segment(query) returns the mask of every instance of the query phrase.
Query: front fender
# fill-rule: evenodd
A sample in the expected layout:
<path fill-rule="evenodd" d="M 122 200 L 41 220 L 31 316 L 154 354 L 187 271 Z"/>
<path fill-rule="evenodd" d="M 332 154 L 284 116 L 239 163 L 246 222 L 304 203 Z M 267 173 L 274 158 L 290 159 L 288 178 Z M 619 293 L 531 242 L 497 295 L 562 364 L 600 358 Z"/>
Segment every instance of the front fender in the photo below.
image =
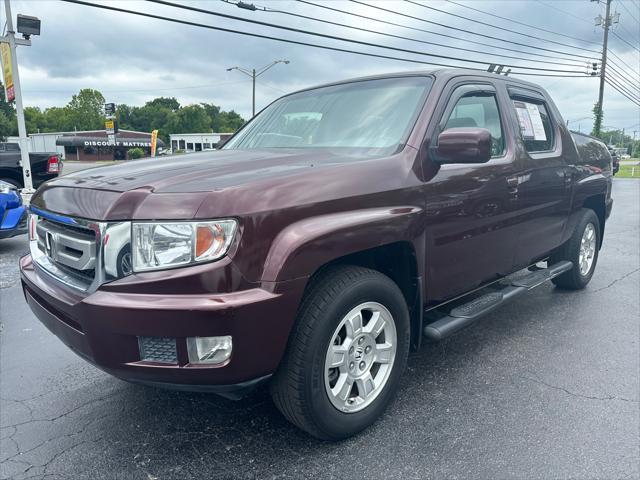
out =
<path fill-rule="evenodd" d="M 393 206 L 332 213 L 304 219 L 290 225 L 278 234 L 273 242 L 266 258 L 262 281 L 281 281 L 310 276 L 323 265 L 339 257 L 376 247 L 400 241 L 412 241 L 419 236 L 424 228 L 423 209 L 415 206 Z"/>

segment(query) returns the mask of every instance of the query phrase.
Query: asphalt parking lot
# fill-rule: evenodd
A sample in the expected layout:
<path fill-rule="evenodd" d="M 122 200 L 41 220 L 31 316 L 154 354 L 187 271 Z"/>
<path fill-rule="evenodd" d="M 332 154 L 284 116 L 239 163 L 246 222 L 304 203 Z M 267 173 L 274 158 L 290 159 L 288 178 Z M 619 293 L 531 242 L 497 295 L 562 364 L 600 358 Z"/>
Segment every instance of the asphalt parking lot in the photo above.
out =
<path fill-rule="evenodd" d="M 615 200 L 596 274 L 586 290 L 567 293 L 546 285 L 518 298 L 477 325 L 440 344 L 428 344 L 411 357 L 396 401 L 379 422 L 357 437 L 336 444 L 315 441 L 283 420 L 264 389 L 237 403 L 206 394 L 171 392 L 128 384 L 107 375 L 78 358 L 36 320 L 24 302 L 17 275 L 16 259 L 27 249 L 25 236 L 0 242 L 0 408 L 0 457 L 2 478 L 170 479 L 175 478 L 370 478 L 524 479 L 543 478 L 617 479 L 640 477 L 639 384 L 640 372 L 640 181 L 615 179 L 613 195 Z"/>

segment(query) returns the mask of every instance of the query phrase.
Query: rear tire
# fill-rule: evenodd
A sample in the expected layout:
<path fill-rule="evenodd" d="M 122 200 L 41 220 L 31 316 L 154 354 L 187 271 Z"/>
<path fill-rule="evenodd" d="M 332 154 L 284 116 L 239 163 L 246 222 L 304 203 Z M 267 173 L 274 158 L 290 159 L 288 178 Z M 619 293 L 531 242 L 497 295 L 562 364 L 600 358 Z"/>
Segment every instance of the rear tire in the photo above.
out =
<path fill-rule="evenodd" d="M 300 307 L 296 324 L 291 334 L 285 356 L 271 384 L 271 392 L 274 403 L 290 422 L 319 439 L 338 440 L 352 436 L 372 424 L 384 411 L 395 395 L 401 375 L 406 366 L 410 340 L 409 315 L 405 299 L 399 288 L 391 279 L 376 271 L 356 266 L 338 266 L 329 268 L 313 279 Z"/>
<path fill-rule="evenodd" d="M 551 265 L 564 260 L 573 262 L 573 268 L 552 280 L 555 285 L 561 288 L 576 290 L 585 288 L 593 276 L 597 262 L 600 243 L 600 229 L 599 220 L 594 210 L 583 208 L 579 219 L 571 238 L 551 256 L 550 261 Z"/>

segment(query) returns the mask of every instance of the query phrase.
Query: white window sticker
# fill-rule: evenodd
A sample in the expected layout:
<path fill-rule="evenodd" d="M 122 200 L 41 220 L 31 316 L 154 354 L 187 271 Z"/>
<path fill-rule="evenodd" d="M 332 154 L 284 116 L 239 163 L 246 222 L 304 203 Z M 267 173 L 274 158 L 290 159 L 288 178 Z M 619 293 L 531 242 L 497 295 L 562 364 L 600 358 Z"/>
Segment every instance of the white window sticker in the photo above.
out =
<path fill-rule="evenodd" d="M 524 139 L 534 139 L 534 134 L 533 123 L 532 125 L 530 114 L 524 102 L 514 101 L 514 107 L 515 107 L 522 135 Z"/>
<path fill-rule="evenodd" d="M 513 101 L 516 111 L 523 138 L 528 140 L 543 141 L 547 140 L 539 108 L 536 104 L 519 101 Z"/>
<path fill-rule="evenodd" d="M 525 103 L 530 116 L 533 128 L 534 138 L 535 141 L 545 141 L 547 140 L 545 131 L 541 116 L 539 109 L 537 105 L 532 103 Z"/>

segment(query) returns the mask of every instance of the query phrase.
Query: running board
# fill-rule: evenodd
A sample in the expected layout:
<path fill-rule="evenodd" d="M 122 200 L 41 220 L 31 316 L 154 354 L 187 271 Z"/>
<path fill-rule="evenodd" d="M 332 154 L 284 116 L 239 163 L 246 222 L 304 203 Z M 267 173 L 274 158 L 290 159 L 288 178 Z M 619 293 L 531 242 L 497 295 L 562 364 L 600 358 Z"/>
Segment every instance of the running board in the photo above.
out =
<path fill-rule="evenodd" d="M 424 334 L 427 338 L 437 341 L 442 340 L 470 325 L 513 298 L 538 286 L 571 269 L 574 265 L 568 261 L 561 261 L 547 268 L 536 270 L 523 277 L 512 280 L 509 285 L 497 292 L 488 293 L 460 306 L 454 308 L 444 317 L 425 326 Z"/>

